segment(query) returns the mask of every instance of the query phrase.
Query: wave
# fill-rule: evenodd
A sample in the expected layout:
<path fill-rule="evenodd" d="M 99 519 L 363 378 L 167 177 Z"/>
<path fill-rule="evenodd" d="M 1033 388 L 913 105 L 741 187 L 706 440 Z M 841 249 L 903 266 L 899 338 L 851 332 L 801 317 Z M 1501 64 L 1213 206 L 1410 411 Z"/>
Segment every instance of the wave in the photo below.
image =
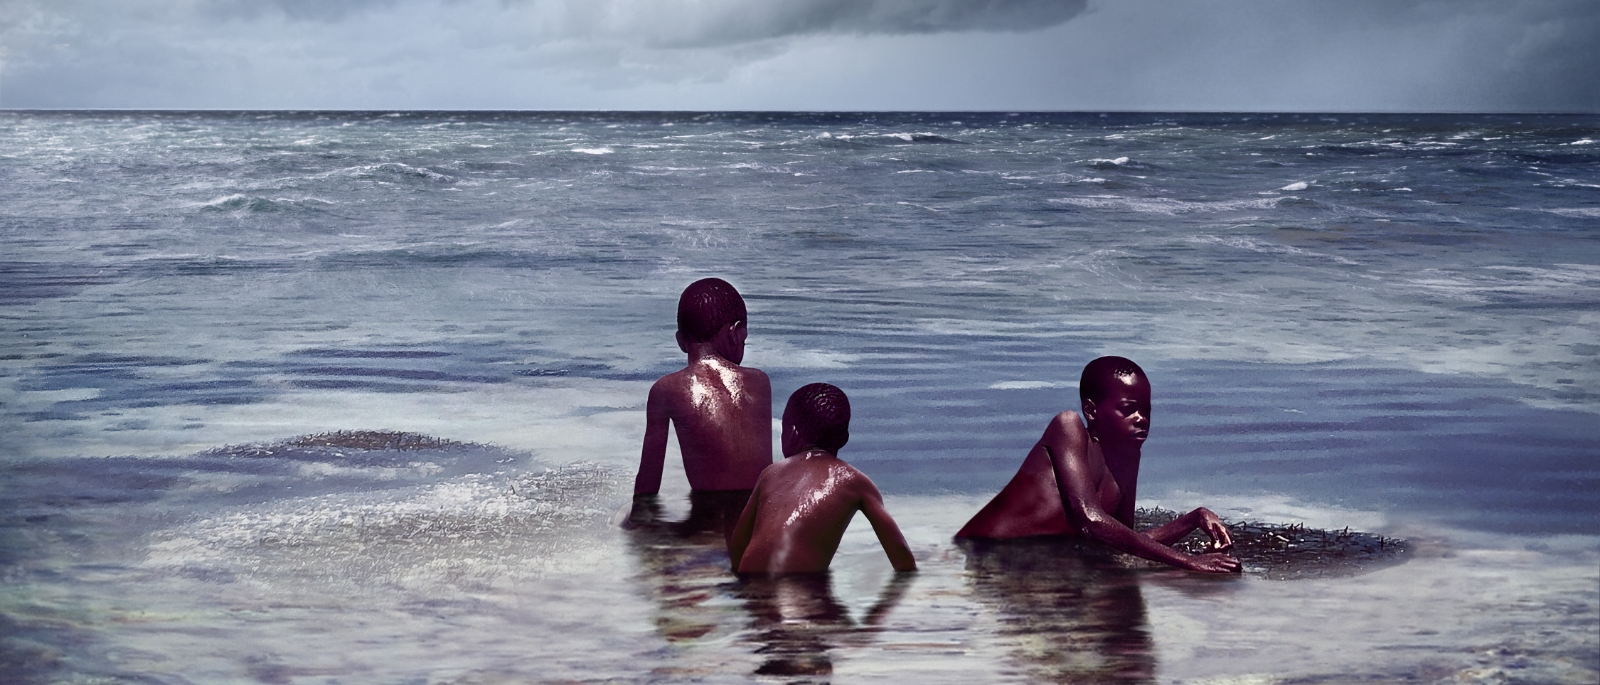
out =
<path fill-rule="evenodd" d="M 904 132 L 857 134 L 833 134 L 829 132 L 823 132 L 809 139 L 813 141 L 834 146 L 868 148 L 868 147 L 929 144 L 936 145 L 970 145 L 967 142 L 927 132 Z"/>
<path fill-rule="evenodd" d="M 1554 208 L 1544 209 L 1543 211 L 1569 217 L 1596 218 L 1600 218 L 1600 207 L 1582 207 L 1578 208 Z"/>
<path fill-rule="evenodd" d="M 203 211 L 214 211 L 252 213 L 276 213 L 308 209 L 315 210 L 338 203 L 318 198 L 268 198 L 254 195 L 238 194 L 231 194 L 191 206 Z"/>
<path fill-rule="evenodd" d="M 1280 205 L 1282 198 L 1260 198 L 1244 200 L 1204 201 L 1186 201 L 1167 198 L 1133 198 L 1109 195 L 1049 199 L 1051 203 L 1066 204 L 1091 209 L 1117 209 L 1135 212 L 1174 215 L 1188 213 L 1221 212 L 1255 209 L 1269 209 Z"/>
<path fill-rule="evenodd" d="M 377 163 L 344 168 L 321 174 L 322 177 L 341 176 L 362 179 L 398 179 L 408 181 L 423 181 L 439 184 L 451 184 L 457 182 L 457 178 L 431 169 L 398 162 Z"/>
<path fill-rule="evenodd" d="M 1190 242 L 1199 244 L 1218 245 L 1265 254 L 1281 254 L 1312 257 L 1329 260 L 1346 265 L 1359 265 L 1356 261 L 1336 255 L 1325 254 L 1291 246 L 1243 237 L 1223 237 L 1212 235 L 1197 235 L 1185 238 Z"/>

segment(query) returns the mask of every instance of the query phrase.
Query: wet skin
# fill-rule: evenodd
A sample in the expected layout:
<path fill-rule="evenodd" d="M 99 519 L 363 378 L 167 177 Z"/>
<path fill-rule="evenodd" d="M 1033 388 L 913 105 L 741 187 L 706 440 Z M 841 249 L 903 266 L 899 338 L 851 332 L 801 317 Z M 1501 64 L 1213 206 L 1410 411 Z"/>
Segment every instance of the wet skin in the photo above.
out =
<path fill-rule="evenodd" d="M 661 378 L 652 386 L 647 400 L 646 427 L 639 470 L 634 487 L 635 497 L 653 495 L 660 490 L 670 424 L 676 431 L 687 477 L 693 491 L 746 490 L 753 488 L 763 469 L 772 463 L 771 426 L 771 386 L 767 375 L 758 369 L 741 366 L 747 332 L 743 321 L 727 325 L 706 342 L 690 341 L 680 331 L 677 336 L 680 348 L 689 356 L 687 367 Z"/>
<path fill-rule="evenodd" d="M 1221 552 L 1190 556 L 1169 546 L 1199 528 L 1212 538 L 1214 548 L 1221 551 L 1232 545 L 1227 529 L 1213 512 L 1200 507 L 1161 527 L 1143 533 L 1133 530 L 1137 480 L 1142 446 L 1148 435 L 1151 417 L 1149 380 L 1138 374 L 1112 377 L 1103 398 L 1083 400 L 1083 422 L 1071 410 L 1056 415 L 1028 455 L 1016 476 L 957 533 L 957 537 L 1002 539 L 1044 535 L 1082 536 L 1094 539 L 1122 552 L 1192 570 L 1217 573 L 1240 571 L 1239 561 Z"/>
<path fill-rule="evenodd" d="M 880 493 L 870 479 L 832 453 L 817 447 L 795 427 L 790 411 L 785 412 L 782 437 L 785 459 L 770 466 L 762 474 L 731 538 L 730 555 L 737 573 L 813 573 L 827 570 L 848 525 L 858 510 L 866 516 L 896 571 L 914 571 L 916 564 L 901 532 L 884 507 Z"/>

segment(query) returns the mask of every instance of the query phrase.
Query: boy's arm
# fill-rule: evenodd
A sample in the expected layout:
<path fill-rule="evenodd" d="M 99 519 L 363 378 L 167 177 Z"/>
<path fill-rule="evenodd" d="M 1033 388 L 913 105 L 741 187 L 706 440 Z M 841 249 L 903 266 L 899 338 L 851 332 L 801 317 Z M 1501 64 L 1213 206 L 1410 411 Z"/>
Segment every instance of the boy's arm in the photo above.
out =
<path fill-rule="evenodd" d="M 1145 533 L 1163 545 L 1171 545 L 1182 539 L 1195 529 L 1202 529 L 1212 539 L 1213 549 L 1222 550 L 1232 546 L 1231 536 L 1220 518 L 1208 509 L 1201 507 L 1183 515 L 1164 525 L 1151 530 Z"/>
<path fill-rule="evenodd" d="M 652 523 L 659 515 L 660 507 L 656 497 L 660 487 L 664 466 L 670 416 L 666 395 L 667 391 L 662 387 L 662 381 L 658 381 L 652 388 L 648 396 L 646 412 L 646 426 L 639 470 L 635 482 L 633 504 L 622 528 L 629 529 Z"/>
<path fill-rule="evenodd" d="M 763 480 L 758 479 L 756 487 L 751 494 L 729 541 L 729 555 L 733 572 L 739 572 L 739 565 L 752 537 L 762 489 Z"/>
<path fill-rule="evenodd" d="M 1158 542 L 1151 537 L 1132 530 L 1100 507 L 1096 484 L 1090 476 L 1088 462 L 1088 435 L 1074 412 L 1062 412 L 1052 422 L 1041 441 L 1049 456 L 1067 515 L 1084 534 L 1125 553 L 1187 569 L 1208 572 L 1231 572 L 1239 569 L 1238 561 L 1224 554 L 1188 555 Z"/>
<path fill-rule="evenodd" d="M 669 433 L 669 423 L 670 417 L 668 392 L 662 380 L 653 385 L 648 396 L 646 411 L 646 425 L 641 456 L 640 467 L 636 479 L 634 490 L 635 497 L 656 494 L 660 488 Z"/>
<path fill-rule="evenodd" d="M 872 526 L 895 571 L 916 571 L 916 563 L 907 543 L 898 527 L 883 505 L 881 495 L 873 483 L 862 474 L 863 488 L 861 510 Z"/>

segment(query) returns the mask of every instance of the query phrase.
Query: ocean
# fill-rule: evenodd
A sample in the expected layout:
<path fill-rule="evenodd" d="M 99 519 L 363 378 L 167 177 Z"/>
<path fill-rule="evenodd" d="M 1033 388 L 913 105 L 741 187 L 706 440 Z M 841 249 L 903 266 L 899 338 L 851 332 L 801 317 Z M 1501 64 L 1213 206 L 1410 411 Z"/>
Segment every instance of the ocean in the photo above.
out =
<path fill-rule="evenodd" d="M 22 683 L 214 683 L 846 682 L 1382 683 L 1594 683 L 1600 672 L 1600 116 L 1566 115 L 1346 115 L 1051 113 L 4 112 L 0 119 L 0 679 Z M 840 454 L 878 483 L 919 559 L 919 573 L 896 576 L 859 518 L 825 578 L 738 580 L 713 535 L 618 529 L 637 464 L 649 383 L 685 362 L 673 339 L 676 296 L 687 283 L 711 275 L 733 282 L 751 310 L 746 363 L 770 373 L 777 407 L 805 383 L 833 382 L 852 398 L 852 439 Z M 1094 560 L 1039 546 L 985 552 L 950 537 L 1009 478 L 1054 413 L 1075 408 L 1081 366 L 1104 353 L 1134 358 L 1151 376 L 1155 409 L 1139 487 L 1140 504 L 1178 510 L 1207 505 L 1225 518 L 1403 538 L 1409 552 L 1389 563 L 1283 577 L 1255 569 L 1224 579 Z M 687 489 L 672 441 L 663 499 L 671 517 L 688 514 Z"/>

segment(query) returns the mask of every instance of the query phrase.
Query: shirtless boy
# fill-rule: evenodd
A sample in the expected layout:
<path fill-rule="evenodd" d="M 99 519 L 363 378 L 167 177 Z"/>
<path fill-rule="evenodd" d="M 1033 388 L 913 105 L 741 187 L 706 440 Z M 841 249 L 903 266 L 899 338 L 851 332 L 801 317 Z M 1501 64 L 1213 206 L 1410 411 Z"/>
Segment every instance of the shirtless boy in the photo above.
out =
<path fill-rule="evenodd" d="M 898 527 L 883 506 L 881 495 L 869 478 L 837 457 L 836 452 L 847 442 L 850 410 L 846 395 L 836 387 L 822 382 L 801 387 L 790 397 L 782 418 L 781 446 L 786 458 L 765 469 L 739 520 L 729 548 L 736 573 L 813 573 L 827 570 L 848 525 L 858 510 L 865 514 L 896 571 L 915 571 L 915 561 Z"/>
<path fill-rule="evenodd" d="M 687 367 L 658 379 L 649 392 L 641 462 L 634 489 L 635 501 L 629 524 L 636 525 L 653 520 L 656 509 L 654 497 L 660 488 L 667 446 L 669 421 L 676 430 L 686 474 L 697 503 L 708 496 L 727 505 L 726 532 L 764 468 L 772 463 L 771 434 L 771 387 L 767 375 L 758 369 L 741 366 L 747 336 L 745 303 L 734 287 L 721 279 L 707 278 L 689 285 L 679 299 L 677 343 L 688 359 Z"/>
<path fill-rule="evenodd" d="M 1151 422 L 1151 386 L 1143 371 L 1132 361 L 1119 357 L 1100 357 L 1084 368 L 1079 387 L 1084 425 L 1073 411 L 1060 412 L 1051 422 L 1012 480 L 957 533 L 957 537 L 1008 539 L 1028 536 L 1059 535 L 1089 537 L 1121 552 L 1195 571 L 1222 573 L 1240 571 L 1239 561 L 1221 552 L 1233 544 L 1220 518 L 1205 508 L 1196 509 L 1159 528 L 1143 532 L 1133 531 L 1136 487 L 1142 447 Z M 1197 528 L 1209 535 L 1217 552 L 1191 556 L 1170 547 Z"/>

